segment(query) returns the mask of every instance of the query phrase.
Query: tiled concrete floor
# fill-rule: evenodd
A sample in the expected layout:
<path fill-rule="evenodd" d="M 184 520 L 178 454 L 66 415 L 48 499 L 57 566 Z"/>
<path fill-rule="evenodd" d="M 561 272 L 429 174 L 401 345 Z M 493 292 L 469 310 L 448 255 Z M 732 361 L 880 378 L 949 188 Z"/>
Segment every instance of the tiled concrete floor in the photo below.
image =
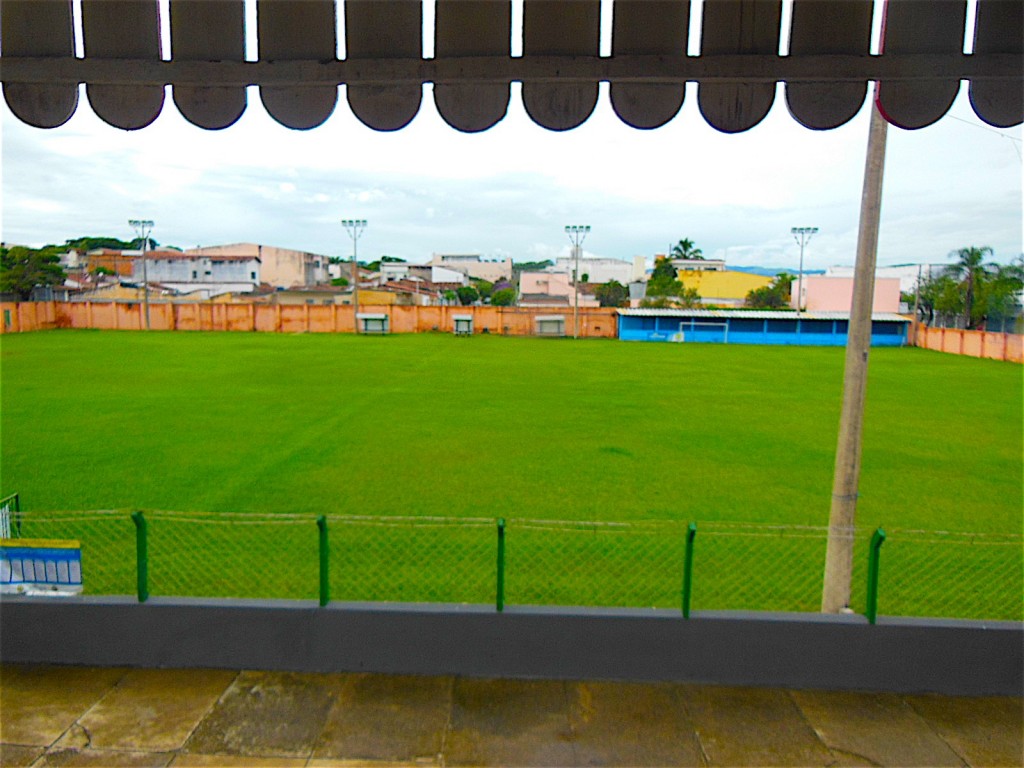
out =
<path fill-rule="evenodd" d="M 348 674 L 322 675 L 251 671 L 110 669 L 0 665 L 0 766 L 353 766 L 358 765 L 647 766 L 760 765 L 843 766 L 1008 766 L 1024 764 L 1024 712 L 1021 698 L 975 698 L 738 688 L 696 685 L 500 680 Z"/>

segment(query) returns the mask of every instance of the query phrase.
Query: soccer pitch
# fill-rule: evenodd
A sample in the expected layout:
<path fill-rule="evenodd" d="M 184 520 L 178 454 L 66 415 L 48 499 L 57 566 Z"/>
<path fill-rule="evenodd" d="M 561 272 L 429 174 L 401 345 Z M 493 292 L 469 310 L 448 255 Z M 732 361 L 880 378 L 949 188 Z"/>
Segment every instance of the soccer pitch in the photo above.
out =
<path fill-rule="evenodd" d="M 698 522 L 693 601 L 697 609 L 818 610 L 845 351 L 828 348 L 713 346 L 436 335 L 378 337 L 58 331 L 2 338 L 2 491 L 20 493 L 27 537 L 81 539 L 89 593 L 133 593 L 135 535 L 128 511 L 147 511 L 152 594 L 314 599 L 317 587 L 316 515 L 327 515 L 330 528 L 330 591 L 333 599 L 488 603 L 496 598 L 496 519 L 508 520 L 505 598 L 509 603 L 678 607 L 686 522 Z M 910 349 L 875 349 L 871 354 L 852 604 L 863 611 L 867 539 L 879 524 L 891 533 L 883 552 L 882 614 L 1021 618 L 1022 379 L 1020 366 Z"/>
<path fill-rule="evenodd" d="M 201 511 L 546 518 L 568 520 L 718 520 L 827 525 L 843 372 L 843 349 L 686 345 L 435 335 L 375 337 L 60 331 L 2 337 L 2 491 L 19 492 L 26 510 L 79 510 L 125 508 Z M 907 349 L 873 349 L 866 405 L 859 525 L 1019 533 L 1022 495 L 1022 378 L 1020 366 Z"/>

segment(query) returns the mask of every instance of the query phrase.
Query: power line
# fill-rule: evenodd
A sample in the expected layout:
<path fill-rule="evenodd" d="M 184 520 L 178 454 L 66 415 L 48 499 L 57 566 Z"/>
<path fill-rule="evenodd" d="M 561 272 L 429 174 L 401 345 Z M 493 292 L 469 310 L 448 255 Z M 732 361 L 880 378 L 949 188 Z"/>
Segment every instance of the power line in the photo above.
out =
<path fill-rule="evenodd" d="M 1005 133 L 996 129 L 961 118 L 951 115 L 946 115 L 952 119 L 961 122 L 969 126 L 990 132 L 1005 139 L 1009 140 L 1017 153 L 1019 158 L 1024 160 L 1021 149 L 1022 139 Z"/>

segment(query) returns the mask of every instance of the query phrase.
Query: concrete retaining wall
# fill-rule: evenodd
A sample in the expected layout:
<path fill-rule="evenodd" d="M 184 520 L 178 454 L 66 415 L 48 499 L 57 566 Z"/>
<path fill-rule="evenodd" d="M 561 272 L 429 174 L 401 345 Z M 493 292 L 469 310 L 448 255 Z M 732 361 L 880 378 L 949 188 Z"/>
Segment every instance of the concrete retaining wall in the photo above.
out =
<path fill-rule="evenodd" d="M 309 602 L 155 598 L 142 605 L 127 597 L 34 598 L 12 597 L 0 601 L 0 648 L 4 662 L 157 667 L 211 667 L 305 671 L 357 671 L 497 677 L 705 682 L 717 684 L 941 693 L 956 695 L 1022 695 L 1024 687 L 1024 626 L 1018 623 L 880 618 L 877 626 L 856 615 L 785 614 L 730 612 L 698 612 L 688 621 L 672 610 L 508 608 L 503 614 L 485 606 L 401 605 L 334 603 L 322 609 Z"/>

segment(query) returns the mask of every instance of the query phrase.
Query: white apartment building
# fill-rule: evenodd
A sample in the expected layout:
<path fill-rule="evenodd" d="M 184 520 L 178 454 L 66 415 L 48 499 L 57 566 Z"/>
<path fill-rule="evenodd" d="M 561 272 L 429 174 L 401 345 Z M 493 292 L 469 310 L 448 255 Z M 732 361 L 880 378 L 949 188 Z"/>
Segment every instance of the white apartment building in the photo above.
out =
<path fill-rule="evenodd" d="M 203 247 L 185 250 L 186 254 L 212 257 L 245 257 L 257 260 L 261 265 L 259 270 L 260 280 L 273 286 L 286 288 L 316 285 L 329 282 L 330 278 L 328 271 L 329 257 L 308 252 L 250 243 L 238 243 L 227 245 Z"/>
<path fill-rule="evenodd" d="M 208 297 L 231 292 L 252 292 L 260 282 L 260 262 L 258 258 L 247 256 L 211 256 L 171 251 L 156 250 L 135 259 L 132 268 L 132 278 L 137 282 L 147 281 L 151 284 L 157 283 L 178 293 L 189 294 L 199 291 Z"/>

